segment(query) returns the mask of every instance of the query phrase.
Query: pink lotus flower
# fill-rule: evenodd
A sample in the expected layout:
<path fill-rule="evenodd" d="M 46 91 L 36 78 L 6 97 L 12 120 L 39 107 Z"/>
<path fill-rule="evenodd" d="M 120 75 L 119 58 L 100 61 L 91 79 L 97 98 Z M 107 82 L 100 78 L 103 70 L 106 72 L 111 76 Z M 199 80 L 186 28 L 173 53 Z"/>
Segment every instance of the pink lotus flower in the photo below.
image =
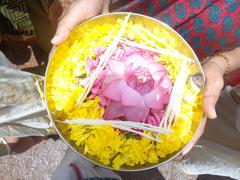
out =
<path fill-rule="evenodd" d="M 162 116 L 170 97 L 170 92 L 172 88 L 172 83 L 164 66 L 154 61 L 154 57 L 156 54 L 131 47 L 127 47 L 123 48 L 118 48 L 114 55 L 113 55 L 109 61 L 109 65 L 101 74 L 95 83 L 92 92 L 93 94 L 100 95 L 102 105 L 106 106 L 105 119 L 110 119 L 123 118 L 129 121 L 146 122 L 155 125 L 159 125 Z"/>

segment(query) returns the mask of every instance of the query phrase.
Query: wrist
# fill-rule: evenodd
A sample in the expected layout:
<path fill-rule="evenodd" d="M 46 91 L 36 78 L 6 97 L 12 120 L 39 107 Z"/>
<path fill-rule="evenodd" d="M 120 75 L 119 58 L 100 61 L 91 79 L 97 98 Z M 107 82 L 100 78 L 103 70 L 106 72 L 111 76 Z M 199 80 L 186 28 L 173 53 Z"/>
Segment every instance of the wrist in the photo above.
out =
<path fill-rule="evenodd" d="M 226 52 L 230 58 L 231 62 L 231 72 L 232 72 L 240 68 L 240 57 L 239 59 L 240 55 L 240 47 L 238 47 L 236 48 L 231 51 Z"/>
<path fill-rule="evenodd" d="M 224 75 L 228 70 L 228 66 L 226 62 L 222 61 L 223 60 L 218 58 L 221 58 L 217 55 L 216 55 L 212 57 L 207 57 L 209 58 L 205 59 L 204 64 L 212 63 L 212 64 L 218 68 L 222 75 Z"/>
<path fill-rule="evenodd" d="M 229 51 L 218 54 L 215 55 L 214 62 L 219 65 L 223 70 L 225 75 L 226 74 L 230 73 L 240 68 L 240 57 L 239 59 L 240 53 L 240 47 L 239 47 Z"/>

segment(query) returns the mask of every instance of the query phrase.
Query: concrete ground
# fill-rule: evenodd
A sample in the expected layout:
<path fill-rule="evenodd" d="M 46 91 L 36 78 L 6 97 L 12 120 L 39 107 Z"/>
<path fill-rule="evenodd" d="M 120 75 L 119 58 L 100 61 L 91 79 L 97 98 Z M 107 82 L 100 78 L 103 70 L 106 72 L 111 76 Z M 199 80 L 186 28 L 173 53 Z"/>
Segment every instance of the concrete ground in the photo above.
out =
<path fill-rule="evenodd" d="M 50 179 L 51 175 L 61 160 L 67 147 L 61 140 L 55 141 L 51 139 L 44 141 L 39 144 L 34 146 L 30 149 L 22 154 L 16 155 L 10 155 L 0 158 L 0 179 L 3 180 L 45 180 Z"/>

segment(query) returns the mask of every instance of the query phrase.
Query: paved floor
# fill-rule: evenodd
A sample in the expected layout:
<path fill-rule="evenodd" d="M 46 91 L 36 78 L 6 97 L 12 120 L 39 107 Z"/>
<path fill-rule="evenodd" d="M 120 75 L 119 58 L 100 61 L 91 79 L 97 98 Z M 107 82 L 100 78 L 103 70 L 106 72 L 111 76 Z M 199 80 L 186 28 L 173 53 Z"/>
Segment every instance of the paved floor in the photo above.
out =
<path fill-rule="evenodd" d="M 67 147 L 61 140 L 56 141 L 54 142 L 51 138 L 50 140 L 44 141 L 37 145 L 36 145 L 27 151 L 21 154 L 17 155 L 11 155 L 0 158 L 0 180 L 45 180 L 50 179 L 50 177 L 61 160 Z"/>

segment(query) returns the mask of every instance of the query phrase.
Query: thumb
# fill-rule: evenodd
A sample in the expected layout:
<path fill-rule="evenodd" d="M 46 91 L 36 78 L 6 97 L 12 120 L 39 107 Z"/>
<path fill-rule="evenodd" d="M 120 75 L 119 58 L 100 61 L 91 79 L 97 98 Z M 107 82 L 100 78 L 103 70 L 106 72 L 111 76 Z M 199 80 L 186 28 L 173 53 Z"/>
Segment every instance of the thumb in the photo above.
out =
<path fill-rule="evenodd" d="M 213 63 L 207 63 L 205 67 L 204 65 L 204 70 L 206 77 L 206 83 L 204 91 L 203 102 L 203 108 L 206 115 L 209 119 L 215 119 L 217 116 L 215 109 L 215 107 L 219 97 L 224 84 L 223 76 L 218 69 Z"/>
<path fill-rule="evenodd" d="M 51 43 L 54 45 L 58 45 L 66 40 L 68 36 L 71 31 L 77 24 L 82 22 L 84 19 L 85 15 L 80 13 L 72 13 L 75 11 L 70 11 L 71 7 L 70 8 L 60 21 L 58 24 L 56 32 L 54 37 L 52 38 Z M 78 14 L 78 16 L 75 15 Z"/>
<path fill-rule="evenodd" d="M 95 15 L 90 11 L 94 11 L 93 9 L 91 10 L 88 8 L 86 8 L 86 5 L 82 2 L 84 1 L 76 1 L 72 3 L 72 4 L 63 16 L 59 23 L 58 24 L 56 32 L 54 37 L 52 38 L 51 43 L 54 45 L 58 45 L 66 40 L 69 34 L 75 26 L 76 26 L 80 23 L 90 18 Z"/>

